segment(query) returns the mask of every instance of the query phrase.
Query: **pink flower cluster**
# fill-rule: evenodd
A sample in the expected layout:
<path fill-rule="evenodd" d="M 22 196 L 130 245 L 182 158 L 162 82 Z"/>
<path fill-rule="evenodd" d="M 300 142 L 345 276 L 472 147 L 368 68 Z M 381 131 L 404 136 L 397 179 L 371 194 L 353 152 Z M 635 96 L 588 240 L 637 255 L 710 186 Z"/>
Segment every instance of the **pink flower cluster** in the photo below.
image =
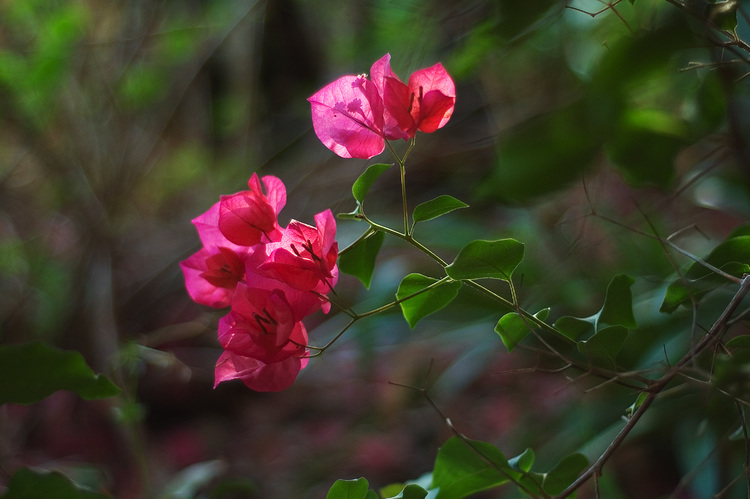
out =
<path fill-rule="evenodd" d="M 290 386 L 308 362 L 308 336 L 301 319 L 320 309 L 328 313 L 331 304 L 325 297 L 338 280 L 336 230 L 335 219 L 329 209 L 315 216 L 315 227 L 293 220 L 285 228 L 278 225 L 278 214 L 286 203 L 286 188 L 277 177 L 253 175 L 248 184 L 249 190 L 224 196 L 205 213 L 193 220 L 203 245 L 199 251 L 181 263 L 187 289 L 192 299 L 198 303 L 218 308 L 231 307 L 230 312 L 219 321 L 218 336 L 224 350 L 215 367 L 215 386 L 224 381 L 240 378 L 249 388 L 258 391 L 280 391 Z"/>
<path fill-rule="evenodd" d="M 384 149 L 386 140 L 413 138 L 418 130 L 429 134 L 445 125 L 453 113 L 455 102 L 455 86 L 450 76 L 440 63 L 413 73 L 405 85 L 390 68 L 390 55 L 386 54 L 372 65 L 370 79 L 365 75 L 341 77 L 320 90 L 308 99 L 312 107 L 312 117 L 315 133 L 324 145 L 341 157 L 368 159 L 381 153 Z"/>

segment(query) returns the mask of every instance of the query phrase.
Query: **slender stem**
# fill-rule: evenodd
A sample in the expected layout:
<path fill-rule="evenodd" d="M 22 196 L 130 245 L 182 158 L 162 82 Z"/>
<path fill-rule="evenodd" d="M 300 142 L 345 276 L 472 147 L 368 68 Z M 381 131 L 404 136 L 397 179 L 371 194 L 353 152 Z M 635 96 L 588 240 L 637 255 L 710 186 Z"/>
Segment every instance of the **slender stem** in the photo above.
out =
<path fill-rule="evenodd" d="M 648 393 L 644 400 L 607 448 L 593 464 L 568 487 L 556 497 L 561 499 L 569 496 L 591 478 L 601 473 L 603 466 L 620 446 L 655 399 L 681 370 L 682 367 L 691 361 L 702 352 L 720 340 L 723 334 L 729 326 L 731 317 L 750 290 L 750 275 L 745 275 L 741 280 L 739 288 L 725 309 L 704 337 L 695 345 L 673 366 L 659 379 L 653 382 L 647 389 Z"/>

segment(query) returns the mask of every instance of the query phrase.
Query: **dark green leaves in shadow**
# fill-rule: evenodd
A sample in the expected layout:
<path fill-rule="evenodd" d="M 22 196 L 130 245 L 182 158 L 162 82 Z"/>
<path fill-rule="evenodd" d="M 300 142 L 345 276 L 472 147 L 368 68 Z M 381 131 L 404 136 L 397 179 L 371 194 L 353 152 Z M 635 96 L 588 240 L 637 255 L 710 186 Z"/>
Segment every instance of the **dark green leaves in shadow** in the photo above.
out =
<path fill-rule="evenodd" d="M 450 303 L 457 295 L 462 286 L 460 281 L 448 281 L 435 285 L 439 280 L 416 273 L 412 273 L 406 276 L 401 282 L 396 294 L 397 299 L 402 300 L 412 295 L 416 295 L 399 303 L 404 317 L 412 328 L 424 317 L 441 309 Z"/>
<path fill-rule="evenodd" d="M 719 274 L 699 262 L 693 262 L 684 274 L 682 279 L 675 280 L 667 289 L 660 310 L 667 313 L 672 313 L 682 304 L 688 303 L 691 299 L 700 300 L 705 294 L 730 282 L 726 277 Z M 736 230 L 723 242 L 713 249 L 704 261 L 728 274 L 739 278 L 746 273 L 750 273 L 750 226 L 743 226 Z"/>
<path fill-rule="evenodd" d="M 358 240 L 353 244 L 340 253 L 338 263 L 340 271 L 352 275 L 357 278 L 369 289 L 371 282 L 377 256 L 385 238 L 385 232 L 373 231 Z"/>
<path fill-rule="evenodd" d="M 80 488 L 59 472 L 40 472 L 25 468 L 20 468 L 11 478 L 6 490 L 0 499 L 29 499 L 44 498 L 67 499 L 107 499 L 111 496 Z"/>
<path fill-rule="evenodd" d="M 95 374 L 86 364 L 80 353 L 62 351 L 40 342 L 26 344 L 2 346 L 0 350 L 0 404 L 10 403 L 29 404 L 37 402 L 59 390 L 71 390 L 85 399 L 95 399 L 111 397 L 120 393 L 120 389 L 103 376 Z"/>

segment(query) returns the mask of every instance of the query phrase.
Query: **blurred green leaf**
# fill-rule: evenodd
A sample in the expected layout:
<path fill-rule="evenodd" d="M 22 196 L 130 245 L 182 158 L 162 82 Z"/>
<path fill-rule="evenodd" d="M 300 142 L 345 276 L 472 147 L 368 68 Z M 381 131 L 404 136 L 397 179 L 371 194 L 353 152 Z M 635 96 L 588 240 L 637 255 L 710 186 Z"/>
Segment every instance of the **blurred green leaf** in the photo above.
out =
<path fill-rule="evenodd" d="M 634 282 L 633 278 L 624 274 L 618 274 L 610 282 L 607 288 L 604 304 L 598 316 L 597 327 L 601 324 L 614 325 L 622 326 L 629 329 L 633 329 L 637 328 L 637 323 L 634 317 L 632 307 L 632 293 L 630 288 Z"/>
<path fill-rule="evenodd" d="M 488 278 L 495 278 L 510 281 L 513 272 L 523 259 L 524 253 L 524 245 L 516 240 L 508 238 L 494 241 L 478 240 L 473 241 L 464 246 L 451 264 L 446 267 L 446 273 L 454 280 Z"/>
<path fill-rule="evenodd" d="M 449 195 L 442 195 L 434 199 L 421 204 L 416 207 L 413 212 L 413 217 L 414 223 L 433 219 L 457 209 L 468 207 L 467 204 Z"/>
<path fill-rule="evenodd" d="M 592 127 L 589 107 L 585 101 L 581 100 L 574 104 L 534 118 L 499 137 L 496 165 L 490 177 L 484 181 L 479 190 L 480 196 L 507 202 L 523 202 L 566 187 L 570 183 L 580 179 L 582 173 L 588 169 L 603 143 L 603 129 Z"/>
<path fill-rule="evenodd" d="M 635 185 L 652 184 L 662 188 L 669 187 L 674 177 L 674 163 L 677 153 L 689 144 L 689 131 L 686 121 L 668 112 L 655 109 L 631 109 L 625 111 L 617 128 L 605 147 L 610 157 L 630 183 Z"/>
<path fill-rule="evenodd" d="M 459 499 L 474 493 L 493 488 L 508 482 L 510 476 L 520 476 L 519 472 L 510 467 L 507 460 L 500 450 L 494 445 L 484 442 L 472 440 L 468 441 L 471 446 L 454 435 L 439 449 L 434 466 L 432 488 L 440 489 L 434 499 Z"/>
<path fill-rule="evenodd" d="M 370 188 L 375 181 L 382 173 L 394 164 L 372 164 L 357 178 L 352 187 L 352 193 L 356 201 L 361 204 Z"/>
<path fill-rule="evenodd" d="M 390 496 L 385 499 L 424 499 L 429 492 L 422 487 L 416 484 L 410 484 L 403 488 L 401 492 L 394 496 Z"/>
<path fill-rule="evenodd" d="M 598 357 L 607 358 L 614 361 L 628 336 L 628 331 L 625 327 L 619 326 L 611 326 L 600 330 L 587 340 L 578 342 L 578 348 L 580 352 L 591 357 Z"/>
<path fill-rule="evenodd" d="M 356 277 L 362 282 L 365 287 L 369 289 L 371 282 L 378 253 L 383 243 L 385 237 L 385 233 L 380 231 L 374 231 L 365 237 L 360 239 L 340 253 L 338 263 L 340 271 Z"/>
<path fill-rule="evenodd" d="M 706 18 L 719 29 L 734 32 L 737 27 L 737 12 L 739 5 L 739 0 L 726 0 L 722 1 L 709 3 L 706 6 Z"/>
<path fill-rule="evenodd" d="M 64 499 L 107 499 L 111 496 L 87 490 L 76 485 L 59 472 L 35 471 L 28 468 L 20 468 L 13 475 L 0 499 L 41 499 L 45 498 Z"/>
<path fill-rule="evenodd" d="M 7 403 L 28 404 L 37 402 L 59 390 L 71 390 L 85 399 L 95 399 L 111 397 L 120 393 L 120 389 L 102 375 L 94 374 L 86 364 L 80 353 L 62 351 L 40 342 L 25 344 L 0 346 L 0 405 Z"/>
<path fill-rule="evenodd" d="M 546 493 L 552 495 L 559 494 L 576 479 L 579 475 L 588 465 L 588 460 L 583 454 L 575 453 L 565 457 L 549 472 L 545 474 L 543 482 L 543 488 Z"/>
<path fill-rule="evenodd" d="M 403 314 L 412 329 L 424 317 L 441 309 L 450 303 L 457 295 L 462 286 L 460 281 L 449 281 L 436 286 L 413 297 L 399 303 Z M 408 296 L 421 291 L 437 282 L 439 280 L 416 273 L 408 275 L 402 280 L 396 293 L 397 299 L 401 300 Z"/>
<path fill-rule="evenodd" d="M 732 348 L 744 348 L 742 349 L 750 348 L 750 335 L 742 335 L 733 338 L 729 340 L 726 344 L 727 347 Z"/>
<path fill-rule="evenodd" d="M 728 279 L 714 272 L 699 262 L 693 262 L 684 274 L 683 279 L 676 280 L 668 286 L 660 310 L 667 313 L 672 313 L 682 304 L 688 302 L 691 296 L 698 301 L 707 293 L 730 282 Z M 743 227 L 713 249 L 704 261 L 729 274 L 739 278 L 746 273 L 750 273 L 750 235 L 745 235 L 746 227 Z"/>
<path fill-rule="evenodd" d="M 378 499 L 377 493 L 372 490 L 368 489 L 368 481 L 364 478 L 358 478 L 360 479 L 346 480 L 337 480 L 329 490 L 326 496 L 326 499 Z"/>
<path fill-rule="evenodd" d="M 535 453 L 531 448 L 527 448 L 523 453 L 513 458 L 509 459 L 508 463 L 511 467 L 523 472 L 529 472 L 534 463 L 535 459 Z"/>

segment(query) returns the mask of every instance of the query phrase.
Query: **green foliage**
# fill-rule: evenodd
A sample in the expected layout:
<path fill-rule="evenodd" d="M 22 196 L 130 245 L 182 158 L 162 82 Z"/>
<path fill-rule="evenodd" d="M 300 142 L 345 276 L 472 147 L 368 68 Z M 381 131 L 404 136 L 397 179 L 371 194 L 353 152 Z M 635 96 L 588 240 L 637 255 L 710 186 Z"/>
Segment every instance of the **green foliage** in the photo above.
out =
<path fill-rule="evenodd" d="M 528 319 L 515 312 L 510 312 L 501 317 L 495 327 L 495 332 L 498 333 L 509 352 L 511 352 L 515 347 L 519 343 L 525 338 L 534 327 L 534 324 L 530 324 Z M 541 321 L 545 320 L 549 313 L 549 308 L 545 308 L 533 316 Z"/>
<path fill-rule="evenodd" d="M 76 485 L 59 472 L 50 472 L 36 471 L 26 468 L 20 468 L 12 476 L 7 486 L 7 490 L 0 496 L 3 499 L 36 499 L 43 498 L 68 499 L 106 499 L 112 496 L 87 490 Z"/>
<path fill-rule="evenodd" d="M 373 274 L 377 256 L 385 238 L 385 233 L 380 231 L 370 231 L 346 249 L 340 252 L 338 264 L 340 271 L 355 276 L 369 289 Z"/>
<path fill-rule="evenodd" d="M 747 234 L 749 226 L 744 226 L 731 233 L 728 238 L 713 249 L 703 261 L 694 261 L 680 279 L 673 281 L 667 289 L 660 310 L 667 313 L 672 313 L 681 305 L 686 304 L 692 300 L 699 300 L 708 293 L 729 283 L 727 277 L 715 272 L 709 265 L 739 279 L 744 273 L 750 273 L 750 235 Z"/>
<path fill-rule="evenodd" d="M 442 195 L 434 199 L 421 204 L 416 207 L 413 212 L 413 220 L 415 224 L 418 222 L 431 220 L 455 210 L 468 207 L 468 205 L 457 199 L 448 195 Z"/>
<path fill-rule="evenodd" d="M 372 164 L 357 178 L 352 187 L 352 193 L 356 201 L 360 204 L 364 201 L 364 199 L 372 185 L 380 175 L 394 164 Z"/>
<path fill-rule="evenodd" d="M 454 281 L 440 282 L 436 279 L 415 273 L 408 275 L 402 280 L 396 293 L 404 317 L 413 329 L 419 320 L 430 314 L 436 312 L 446 306 L 455 299 L 462 286 L 461 281 Z"/>
<path fill-rule="evenodd" d="M 464 246 L 451 264 L 446 267 L 446 273 L 455 280 L 492 278 L 510 281 L 513 272 L 523 259 L 524 253 L 524 245 L 516 240 L 508 238 L 494 241 L 478 240 L 473 241 Z"/>
<path fill-rule="evenodd" d="M 326 496 L 326 499 L 378 499 L 378 496 L 376 492 L 368 488 L 368 481 L 364 478 L 360 478 L 353 480 L 337 480 L 329 490 Z"/>
<path fill-rule="evenodd" d="M 106 377 L 93 373 L 78 352 L 65 352 L 40 342 L 24 344 L 0 346 L 0 405 L 5 403 L 28 404 L 35 403 L 59 390 L 71 390 L 85 399 L 95 399 L 112 397 L 120 393 L 120 389 L 110 382 Z"/>

